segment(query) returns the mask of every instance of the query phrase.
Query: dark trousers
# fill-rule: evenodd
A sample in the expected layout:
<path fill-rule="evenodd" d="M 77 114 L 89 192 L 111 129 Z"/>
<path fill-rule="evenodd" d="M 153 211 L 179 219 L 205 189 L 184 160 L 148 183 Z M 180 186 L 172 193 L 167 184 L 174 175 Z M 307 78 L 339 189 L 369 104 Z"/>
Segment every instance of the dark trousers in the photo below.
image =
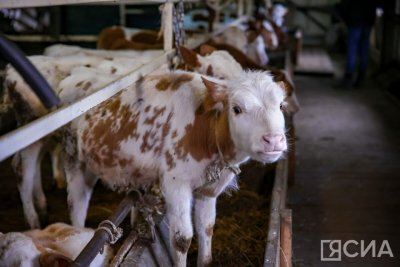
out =
<path fill-rule="evenodd" d="M 362 74 L 366 72 L 368 62 L 369 42 L 371 27 L 353 26 L 349 26 L 348 29 L 347 55 L 346 74 L 351 75 L 356 71 L 355 70 L 357 63 L 357 58 L 359 61 L 359 73 Z"/>

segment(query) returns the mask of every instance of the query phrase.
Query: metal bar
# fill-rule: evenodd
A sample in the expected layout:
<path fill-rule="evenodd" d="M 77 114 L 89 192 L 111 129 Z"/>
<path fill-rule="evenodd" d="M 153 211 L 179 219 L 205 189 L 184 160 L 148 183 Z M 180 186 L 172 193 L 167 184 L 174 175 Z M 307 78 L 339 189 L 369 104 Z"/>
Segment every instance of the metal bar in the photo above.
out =
<path fill-rule="evenodd" d="M 73 267 L 85 267 L 89 266 L 92 261 L 102 249 L 106 243 L 111 242 L 109 234 L 106 230 L 100 228 L 96 230 L 96 231 L 93 237 L 70 266 Z M 125 197 L 119 205 L 116 210 L 113 214 L 109 216 L 108 220 L 118 227 L 129 213 L 135 202 L 139 199 L 140 195 L 137 191 L 132 191 Z"/>
<path fill-rule="evenodd" d="M 157 5 L 161 3 L 165 3 L 167 0 L 28 0 L 0 0 L 0 8 L 22 8 L 31 7 L 50 6 L 69 5 L 92 4 L 100 5 L 107 4 L 113 4 L 111 5 L 120 4 L 128 4 L 132 5 L 141 4 L 153 4 Z M 185 0 L 185 2 L 195 2 L 199 0 Z M 171 0 L 169 1 L 176 2 L 180 0 Z"/>
<path fill-rule="evenodd" d="M 172 259 L 168 249 L 161 235 L 162 235 L 161 231 L 159 229 L 155 228 L 156 230 L 155 241 L 150 244 L 150 250 L 152 253 L 153 257 L 157 264 L 157 266 L 164 267 L 172 267 L 173 265 L 173 259 Z"/>
<path fill-rule="evenodd" d="M 299 10 L 304 10 L 316 12 L 327 14 L 332 14 L 334 11 L 334 6 L 332 5 L 325 5 L 323 6 L 297 6 L 296 8 Z"/>
<path fill-rule="evenodd" d="M 40 139 L 78 117 L 90 109 L 111 97 L 123 89 L 129 86 L 142 76 L 152 72 L 162 64 L 167 62 L 168 57 L 175 52 L 172 50 L 165 53 L 148 63 L 144 64 L 122 78 L 113 82 L 101 89 L 88 96 L 81 99 L 72 104 L 59 109 L 17 129 L 7 134 L 0 137 L 0 162 L 16 152 Z"/>
<path fill-rule="evenodd" d="M 328 29 L 328 28 L 310 14 L 306 7 L 302 6 L 298 6 L 295 2 L 291 0 L 287 0 L 288 5 L 289 4 L 302 13 L 313 22 L 320 28 L 325 31 L 329 30 Z"/>
<path fill-rule="evenodd" d="M 82 42 L 80 41 L 87 42 L 96 42 L 98 38 L 98 35 L 60 35 L 56 37 L 57 36 L 41 35 L 6 35 L 6 37 L 13 41 L 18 42 Z"/>
<path fill-rule="evenodd" d="M 328 29 L 327 27 L 312 15 L 306 10 L 300 10 L 302 9 L 298 10 L 302 13 L 316 25 L 321 29 L 325 31 L 325 33 Z"/>
<path fill-rule="evenodd" d="M 124 260 L 124 259 L 129 252 L 135 242 L 137 241 L 138 237 L 136 232 L 135 231 L 131 231 L 129 235 L 119 249 L 117 253 L 114 257 L 112 261 L 109 266 L 110 267 L 119 267 Z"/>
<path fill-rule="evenodd" d="M 30 86 L 35 93 L 46 108 L 50 108 L 56 105 L 60 102 L 53 90 L 48 83 L 41 74 L 36 68 L 27 58 L 19 48 L 0 33 L 0 53 L 6 61 L 10 62 L 13 66 Z"/>

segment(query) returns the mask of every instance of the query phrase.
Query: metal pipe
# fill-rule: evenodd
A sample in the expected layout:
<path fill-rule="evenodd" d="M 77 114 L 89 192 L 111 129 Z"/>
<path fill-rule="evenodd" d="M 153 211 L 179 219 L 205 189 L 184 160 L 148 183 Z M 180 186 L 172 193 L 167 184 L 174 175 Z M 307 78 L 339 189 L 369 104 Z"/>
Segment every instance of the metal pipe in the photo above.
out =
<path fill-rule="evenodd" d="M 99 227 L 95 232 L 93 237 L 70 266 L 71 267 L 85 267 L 89 266 L 92 261 L 103 248 L 105 244 L 111 241 L 109 233 L 105 230 Z M 111 221 L 117 228 L 128 214 L 136 201 L 139 199 L 140 195 L 138 191 L 132 191 L 123 199 L 117 208 L 114 213 L 109 216 L 108 221 Z M 112 231 L 112 229 L 109 230 Z"/>
<path fill-rule="evenodd" d="M 0 33 L 0 52 L 4 59 L 11 63 L 14 67 L 21 75 L 24 79 L 27 82 L 46 108 L 50 108 L 58 104 L 60 101 L 50 86 L 40 73 L 29 60 L 25 57 L 23 53 L 15 44 L 11 42 L 4 36 Z"/>

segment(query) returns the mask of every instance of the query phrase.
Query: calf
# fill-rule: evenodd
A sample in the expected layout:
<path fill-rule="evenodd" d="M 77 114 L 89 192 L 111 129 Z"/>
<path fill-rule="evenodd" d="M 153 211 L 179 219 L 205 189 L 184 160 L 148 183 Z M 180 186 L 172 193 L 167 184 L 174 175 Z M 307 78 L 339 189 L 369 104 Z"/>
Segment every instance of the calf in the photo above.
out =
<path fill-rule="evenodd" d="M 275 33 L 266 29 L 262 26 L 258 29 L 249 31 L 249 28 L 243 27 L 232 26 L 219 35 L 213 38 L 212 41 L 218 44 L 228 44 L 233 46 L 240 51 L 247 55 L 251 60 L 257 64 L 262 66 L 268 63 L 268 56 L 265 50 L 271 46 L 271 39 L 265 38 L 266 37 L 273 37 Z"/>
<path fill-rule="evenodd" d="M 74 227 L 61 223 L 55 223 L 42 230 L 34 230 L 21 233 L 19 232 L 13 232 L 4 234 L 0 233 L 0 266 L 15 267 L 23 266 L 24 267 L 51 267 L 66 266 L 74 260 L 94 235 L 94 230 L 87 228 L 82 228 Z M 112 250 L 107 244 L 103 249 L 102 253 L 96 256 L 90 265 L 92 267 L 108 266 L 109 262 L 112 257 Z"/>
<path fill-rule="evenodd" d="M 130 33 L 128 29 L 118 26 L 112 26 L 104 29 L 100 32 L 97 44 L 97 49 L 108 49 L 112 50 L 123 49 L 146 50 L 151 49 L 163 49 L 163 38 L 157 32 L 153 31 L 141 31 L 134 33 Z"/>
<path fill-rule="evenodd" d="M 285 93 L 266 72 L 240 72 L 231 80 L 222 81 L 192 73 L 177 71 L 148 75 L 110 99 L 72 122 L 65 136 L 65 168 L 68 187 L 68 199 L 71 209 L 71 219 L 74 225 L 84 225 L 91 189 L 97 176 L 101 178 L 102 182 L 115 190 L 128 191 L 154 183 L 159 182 L 166 203 L 170 234 L 170 241 L 176 266 L 185 266 L 187 253 L 193 234 L 191 215 L 192 202 L 195 210 L 195 223 L 199 244 L 198 266 L 204 266 L 211 263 L 211 241 L 215 217 L 216 197 L 228 187 L 235 184 L 235 179 L 239 165 L 252 158 L 263 163 L 270 163 L 280 159 L 287 148 L 282 109 Z"/>

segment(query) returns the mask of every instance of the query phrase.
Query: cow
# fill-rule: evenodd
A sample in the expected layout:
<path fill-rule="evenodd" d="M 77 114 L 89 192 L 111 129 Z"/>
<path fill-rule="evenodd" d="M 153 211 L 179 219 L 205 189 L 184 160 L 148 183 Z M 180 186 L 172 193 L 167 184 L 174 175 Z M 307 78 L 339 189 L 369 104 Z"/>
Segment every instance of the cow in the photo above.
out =
<path fill-rule="evenodd" d="M 115 50 L 130 49 L 136 50 L 140 50 L 163 49 L 163 38 L 158 32 L 152 31 L 143 31 L 143 30 L 134 32 L 130 31 L 130 29 L 118 26 L 113 26 L 103 29 L 99 34 L 97 45 L 97 49 Z"/>
<path fill-rule="evenodd" d="M 150 60 L 149 54 L 142 58 L 138 53 L 127 51 L 110 51 L 106 54 L 103 50 L 95 51 L 71 46 L 56 45 L 46 49 L 47 53 L 55 56 L 32 56 L 28 58 L 49 83 L 60 99 L 63 106 L 93 92 L 128 73 L 144 63 Z M 41 176 L 40 167 L 43 156 L 46 151 L 51 152 L 53 174 L 58 186 L 65 188 L 60 156 L 61 148 L 57 134 L 53 134 L 30 145 L 15 154 L 12 161 L 13 168 L 19 180 L 18 186 L 26 220 L 32 229 L 40 227 L 40 220 L 45 221 L 47 206 L 41 183 Z M 20 75 L 13 68 L 7 66 L 4 84 L 5 91 L 3 97 L 8 109 L 12 109 L 19 125 L 23 125 L 50 112 L 45 108 Z"/>
<path fill-rule="evenodd" d="M 0 266 L 15 267 L 49 267 L 68 266 L 79 254 L 94 235 L 94 230 L 89 228 L 83 228 L 75 227 L 62 223 L 55 223 L 42 230 L 32 230 L 24 232 L 12 232 L 4 234 L 0 232 Z M 107 266 L 112 258 L 113 254 L 111 247 L 109 245 L 105 245 L 101 254 L 99 253 L 94 259 L 89 267 L 98 267 Z"/>
<path fill-rule="evenodd" d="M 134 84 L 70 123 L 64 134 L 64 163 L 68 189 L 68 201 L 71 208 L 71 222 L 77 226 L 83 226 L 93 186 L 98 176 L 104 184 L 114 190 L 129 191 L 159 182 L 167 209 L 166 217 L 169 225 L 170 243 L 173 250 L 173 258 L 176 266 L 185 266 L 187 253 L 193 234 L 191 214 L 193 204 L 195 226 L 199 243 L 198 266 L 206 266 L 212 262 L 211 242 L 216 213 L 216 197 L 229 187 L 235 186 L 235 179 L 239 166 L 251 158 L 263 163 L 272 163 L 281 158 L 287 149 L 282 108 L 286 92 L 273 79 L 271 75 L 265 72 L 239 72 L 232 79 L 222 80 L 207 76 L 178 70 L 179 71 L 152 74 L 140 79 Z"/>
<path fill-rule="evenodd" d="M 263 66 L 267 64 L 269 59 L 265 49 L 274 49 L 277 45 L 277 38 L 274 30 L 269 28 L 265 28 L 265 24 L 260 24 L 260 26 L 252 29 L 247 26 L 232 26 L 227 29 L 222 33 L 212 38 L 212 42 L 219 44 L 227 44 L 231 45 L 240 51 L 245 54 L 254 62 L 259 65 Z"/>

